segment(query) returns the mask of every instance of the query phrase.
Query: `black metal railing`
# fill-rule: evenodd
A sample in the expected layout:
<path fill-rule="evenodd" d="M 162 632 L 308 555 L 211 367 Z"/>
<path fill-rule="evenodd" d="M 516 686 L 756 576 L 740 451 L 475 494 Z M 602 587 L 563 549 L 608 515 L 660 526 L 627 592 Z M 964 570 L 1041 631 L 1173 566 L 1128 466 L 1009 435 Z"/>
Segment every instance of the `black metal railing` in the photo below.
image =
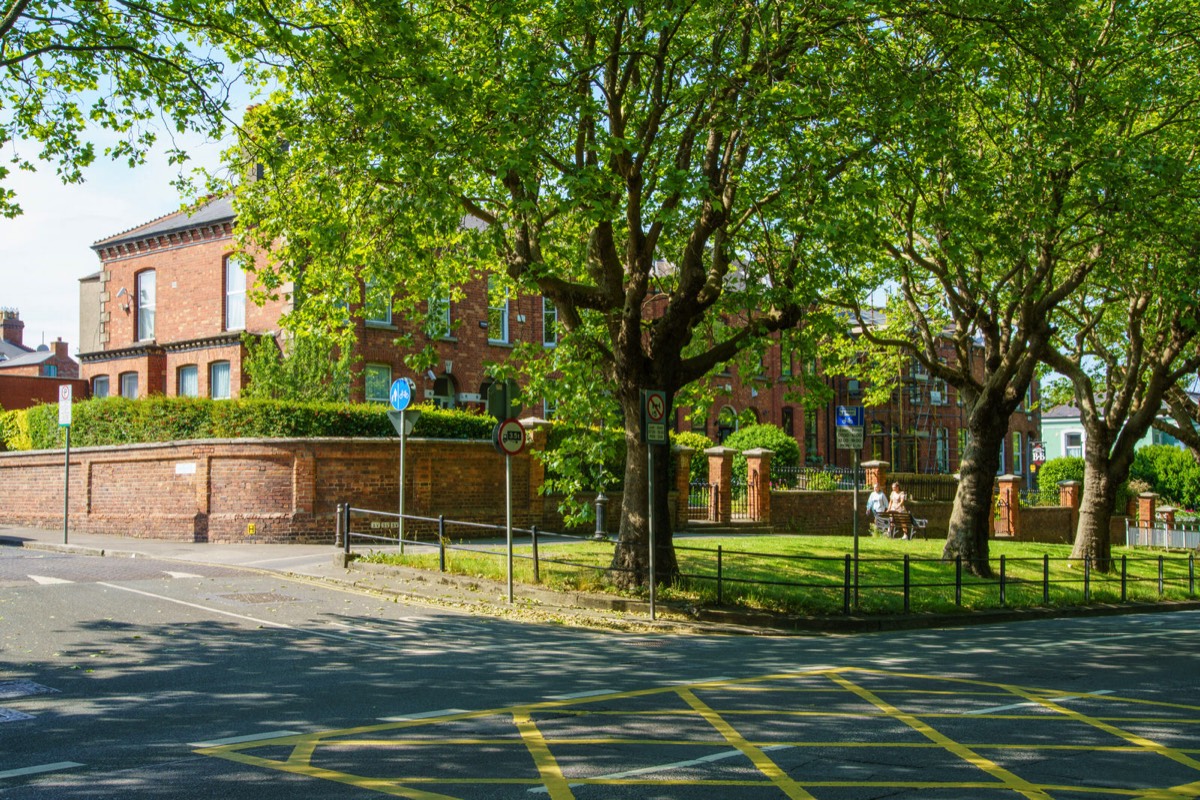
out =
<path fill-rule="evenodd" d="M 674 542 L 679 566 L 680 585 L 699 594 L 703 605 L 760 605 L 773 593 L 781 596 L 776 605 L 787 610 L 799 610 L 793 595 L 804 594 L 806 612 L 847 613 L 864 608 L 873 613 L 909 613 L 917 600 L 923 608 L 961 608 L 969 591 L 976 606 L 1045 606 L 1127 601 L 1132 589 L 1151 585 L 1151 593 L 1162 599 L 1169 588 L 1183 590 L 1190 599 L 1196 596 L 1195 552 L 1115 557 L 1100 571 L 1091 558 L 1041 557 L 1016 558 L 1000 555 L 998 575 L 988 578 L 964 576 L 963 561 L 911 556 L 858 558 L 857 566 L 850 554 L 840 557 L 761 553 L 686 545 Z M 507 535 L 503 525 L 405 515 L 406 538 L 369 532 L 369 520 L 397 518 L 397 514 L 338 506 L 337 545 L 350 555 L 355 546 L 437 548 L 439 570 L 447 571 L 447 553 L 455 551 L 505 558 L 507 550 L 495 542 L 454 541 L 450 531 Z M 603 542 L 616 546 L 616 540 L 513 527 L 514 542 L 523 548 L 514 552 L 514 559 L 530 562 L 534 583 L 541 582 L 543 565 L 588 571 L 610 579 L 615 573 L 611 550 L 557 552 L 549 558 L 539 550 L 546 538 L 563 543 Z M 1130 573 L 1130 565 L 1142 565 L 1135 575 Z"/>

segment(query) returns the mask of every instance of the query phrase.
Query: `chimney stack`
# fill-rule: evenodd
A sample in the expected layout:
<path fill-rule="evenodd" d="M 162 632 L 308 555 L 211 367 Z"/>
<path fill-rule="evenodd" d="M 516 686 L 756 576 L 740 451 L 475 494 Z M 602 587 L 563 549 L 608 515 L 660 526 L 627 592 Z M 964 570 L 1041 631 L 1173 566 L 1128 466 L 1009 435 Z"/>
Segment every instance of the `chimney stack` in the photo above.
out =
<path fill-rule="evenodd" d="M 19 317 L 19 313 L 16 309 L 0 308 L 0 327 L 2 327 L 2 337 L 4 341 L 23 347 L 23 334 L 24 324 Z"/>

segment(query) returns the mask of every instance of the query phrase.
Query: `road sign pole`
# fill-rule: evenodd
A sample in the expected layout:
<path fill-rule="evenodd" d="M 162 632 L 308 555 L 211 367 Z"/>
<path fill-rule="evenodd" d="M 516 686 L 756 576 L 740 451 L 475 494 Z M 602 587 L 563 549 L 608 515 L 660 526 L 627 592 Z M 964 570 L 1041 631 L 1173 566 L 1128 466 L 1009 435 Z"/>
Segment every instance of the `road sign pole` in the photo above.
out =
<path fill-rule="evenodd" d="M 65 450 L 64 473 L 64 496 L 63 519 L 63 538 L 64 544 L 68 544 L 69 512 L 69 469 L 70 447 L 70 427 L 68 424 L 65 428 Z"/>
<path fill-rule="evenodd" d="M 648 482 L 648 515 L 649 525 L 648 529 L 649 549 L 649 578 L 650 616 L 652 621 L 656 619 L 656 547 L 655 504 L 654 455 L 655 444 L 647 444 Z"/>
<path fill-rule="evenodd" d="M 853 536 L 854 558 L 854 583 L 853 587 L 854 593 L 853 599 L 855 610 L 859 608 L 859 540 L 858 507 L 859 484 L 858 480 L 859 466 L 859 453 L 856 449 L 853 453 Z"/>
<path fill-rule="evenodd" d="M 404 533 L 405 467 L 405 453 L 406 435 L 404 421 L 405 411 L 401 411 L 402 423 L 400 433 L 399 477 L 398 524 L 398 541 L 399 551 L 402 555 L 404 551 L 404 542 L 403 537 Z"/>
<path fill-rule="evenodd" d="M 507 580 L 508 602 L 511 606 L 514 602 L 513 569 L 513 558 L 512 505 L 512 455 L 506 455 L 506 532 L 507 554 Z"/>

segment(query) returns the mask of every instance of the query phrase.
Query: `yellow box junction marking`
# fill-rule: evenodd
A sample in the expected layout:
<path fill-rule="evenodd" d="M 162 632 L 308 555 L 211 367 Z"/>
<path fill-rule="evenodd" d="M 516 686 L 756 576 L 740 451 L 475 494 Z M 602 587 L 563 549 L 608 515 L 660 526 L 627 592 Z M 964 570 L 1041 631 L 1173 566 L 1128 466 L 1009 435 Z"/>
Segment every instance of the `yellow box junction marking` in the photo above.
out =
<path fill-rule="evenodd" d="M 873 669 L 823 667 L 816 670 L 700 682 L 379 723 L 364 726 L 202 747 L 195 752 L 251 766 L 298 774 L 411 800 L 464 800 L 470 787 L 509 785 L 540 791 L 552 800 L 574 800 L 573 786 L 720 786 L 773 787 L 790 799 L 813 800 L 812 789 L 831 787 L 1007 791 L 1015 797 L 1048 800 L 1057 792 L 1084 792 L 1097 796 L 1167 800 L 1200 797 L 1200 750 L 1170 747 L 1121 727 L 1121 723 L 1195 726 L 1200 706 L 1028 687 L 927 674 Z M 1179 785 L 1131 789 L 1126 785 L 1102 787 L 1094 774 L 1088 786 L 1038 784 L 984 756 L 983 752 L 1094 752 L 1154 755 L 1196 773 L 1197 780 Z M 791 748 L 932 750 L 946 753 L 979 770 L 976 780 L 832 780 L 825 775 L 804 779 L 788 772 L 773 755 Z M 915 740 L 757 740 L 748 732 L 764 719 L 805 720 L 803 730 L 819 729 L 820 719 L 895 720 L 923 738 Z M 938 729 L 936 720 L 1026 720 L 1033 724 L 1054 726 L 1048 744 L 1001 741 L 964 745 Z M 629 747 L 643 757 L 653 747 L 695 750 L 700 757 L 606 774 L 588 773 L 577 752 L 586 747 Z M 361 750 L 364 769 L 380 763 L 379 750 L 412 752 L 413 774 L 378 777 L 321 767 L 322 752 L 334 748 L 342 759 Z M 620 726 L 626 719 L 700 721 L 714 734 L 664 737 L 623 736 Z M 752 769 L 745 778 L 715 779 L 679 777 L 679 770 L 721 760 Z M 422 774 L 423 756 L 451 752 L 453 763 L 477 767 L 479 775 Z M 1085 726 L 1116 738 L 1113 746 L 1070 742 L 1070 726 Z M 916 710 L 905 706 L 944 699 L 974 702 L 981 714 L 950 710 Z M 589 719 L 586 735 L 547 735 L 548 723 L 572 719 Z M 721 707 L 729 695 L 747 699 L 773 692 L 769 707 Z M 527 753 L 529 758 L 474 758 L 471 750 L 497 747 Z M 1064 704 L 1083 699 L 1113 711 L 1105 716 L 1087 715 Z M 987 709 L 1014 700 L 1029 705 L 1028 713 L 985 713 Z M 555 750 L 569 747 L 577 755 L 573 766 L 564 771 Z M 254 754 L 268 748 L 291 748 L 283 760 Z M 452 735 L 437 737 L 439 727 L 458 722 Z M 795 697 L 805 707 L 789 708 L 788 697 Z M 666 702 L 648 705 L 656 697 Z"/>

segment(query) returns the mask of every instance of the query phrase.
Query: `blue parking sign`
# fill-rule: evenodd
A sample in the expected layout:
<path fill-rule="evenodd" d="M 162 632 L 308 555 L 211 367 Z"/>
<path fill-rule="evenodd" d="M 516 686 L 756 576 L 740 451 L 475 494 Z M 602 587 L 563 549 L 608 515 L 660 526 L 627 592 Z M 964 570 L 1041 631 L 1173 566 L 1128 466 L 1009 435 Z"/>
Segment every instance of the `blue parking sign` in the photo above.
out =
<path fill-rule="evenodd" d="M 398 411 L 403 411 L 409 406 L 412 396 L 412 388 L 408 380 L 403 377 L 394 381 L 391 386 L 389 396 L 391 406 Z"/>

